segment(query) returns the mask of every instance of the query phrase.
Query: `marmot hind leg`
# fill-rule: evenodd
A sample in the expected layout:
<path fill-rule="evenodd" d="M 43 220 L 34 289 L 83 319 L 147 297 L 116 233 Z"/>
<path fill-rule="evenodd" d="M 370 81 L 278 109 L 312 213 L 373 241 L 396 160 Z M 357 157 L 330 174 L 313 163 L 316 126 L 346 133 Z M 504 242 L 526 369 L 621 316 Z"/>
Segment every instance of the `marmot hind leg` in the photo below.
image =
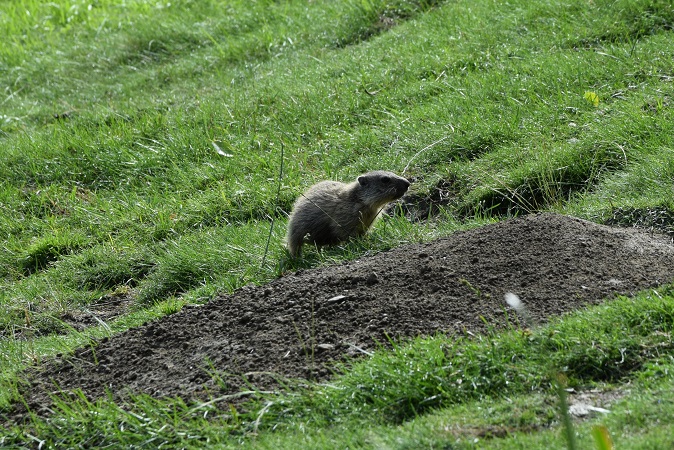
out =
<path fill-rule="evenodd" d="M 304 234 L 297 230 L 290 229 L 288 233 L 286 240 L 286 247 L 293 258 L 295 258 L 300 255 L 304 239 Z"/>

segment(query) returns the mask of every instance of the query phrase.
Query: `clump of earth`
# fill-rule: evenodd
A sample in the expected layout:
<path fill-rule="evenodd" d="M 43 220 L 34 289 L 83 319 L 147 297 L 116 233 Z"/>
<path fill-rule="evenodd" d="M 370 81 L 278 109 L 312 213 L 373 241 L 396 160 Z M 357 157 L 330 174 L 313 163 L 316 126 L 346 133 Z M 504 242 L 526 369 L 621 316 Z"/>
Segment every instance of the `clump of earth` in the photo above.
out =
<path fill-rule="evenodd" d="M 627 295 L 674 281 L 674 245 L 670 237 L 631 228 L 615 228 L 561 215 L 549 213 L 526 216 L 458 233 L 429 243 L 407 245 L 341 265 L 287 274 L 264 286 L 247 286 L 229 295 L 223 295 L 202 306 L 185 307 L 181 311 L 114 336 L 28 372 L 25 393 L 26 404 L 37 413 L 44 413 L 55 385 L 65 393 L 79 388 L 89 399 L 103 398 L 108 390 L 120 401 L 130 394 L 144 393 L 156 397 L 179 396 L 190 401 L 247 390 L 246 381 L 261 389 L 276 389 L 278 379 L 328 379 L 335 362 L 364 356 L 366 352 L 390 341 L 440 333 L 457 334 L 484 332 L 486 327 L 502 328 L 514 315 L 504 303 L 504 293 L 517 293 L 536 322 L 543 323 L 549 318 L 620 295 Z M 21 420 L 22 411 L 5 412 L 5 420 Z M 222 384 L 212 378 L 215 371 L 227 382 Z"/>

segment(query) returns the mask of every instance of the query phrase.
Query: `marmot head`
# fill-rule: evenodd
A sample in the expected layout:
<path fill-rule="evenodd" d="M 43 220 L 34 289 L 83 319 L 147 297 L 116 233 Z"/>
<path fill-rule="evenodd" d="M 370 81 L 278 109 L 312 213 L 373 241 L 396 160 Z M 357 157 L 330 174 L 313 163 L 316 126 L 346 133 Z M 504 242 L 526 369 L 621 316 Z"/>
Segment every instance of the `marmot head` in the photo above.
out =
<path fill-rule="evenodd" d="M 362 189 L 361 198 L 367 203 L 375 205 L 382 205 L 402 197 L 406 193 L 410 183 L 408 180 L 391 172 L 383 171 L 372 171 L 358 177 L 357 180 Z"/>

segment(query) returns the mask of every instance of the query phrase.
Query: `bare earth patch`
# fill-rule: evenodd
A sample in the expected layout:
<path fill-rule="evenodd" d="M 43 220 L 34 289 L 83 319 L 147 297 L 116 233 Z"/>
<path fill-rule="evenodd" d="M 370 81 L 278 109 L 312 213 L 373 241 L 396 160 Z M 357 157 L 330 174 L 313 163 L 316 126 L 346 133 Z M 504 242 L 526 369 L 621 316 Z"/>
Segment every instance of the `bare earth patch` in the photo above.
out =
<path fill-rule="evenodd" d="M 48 395 L 56 385 L 65 391 L 80 389 L 91 399 L 102 397 L 107 389 L 119 400 L 132 393 L 202 399 L 212 395 L 225 395 L 248 389 L 243 377 L 262 389 L 276 389 L 278 379 L 328 379 L 332 362 L 359 355 L 388 340 L 440 333 L 483 332 L 487 324 L 499 328 L 506 324 L 505 292 L 514 292 L 526 303 L 533 318 L 540 321 L 619 294 L 628 294 L 674 281 L 674 247 L 670 238 L 633 229 L 614 228 L 555 214 L 538 214 L 458 233 L 431 243 L 409 245 L 338 266 L 300 272 L 284 276 L 264 286 L 244 288 L 199 307 L 186 307 L 180 312 L 99 342 L 95 348 L 82 348 L 66 359 L 58 359 L 30 373 L 25 395 L 29 406 L 37 412 L 49 404 Z M 215 382 L 209 373 L 216 371 L 227 383 L 225 388 Z M 6 413 L 5 419 L 21 418 L 21 412 Z"/>

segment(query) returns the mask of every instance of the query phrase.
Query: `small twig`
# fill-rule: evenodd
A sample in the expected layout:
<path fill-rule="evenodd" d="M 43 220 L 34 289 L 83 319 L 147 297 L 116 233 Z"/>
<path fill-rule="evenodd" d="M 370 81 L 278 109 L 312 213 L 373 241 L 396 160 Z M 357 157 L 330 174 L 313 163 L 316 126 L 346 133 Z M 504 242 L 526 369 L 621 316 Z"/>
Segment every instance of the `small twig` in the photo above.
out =
<path fill-rule="evenodd" d="M 371 357 L 371 356 L 375 355 L 373 353 L 363 349 L 353 344 L 349 343 L 347 343 L 349 346 L 362 353 Z"/>
<path fill-rule="evenodd" d="M 194 413 L 198 410 L 208 406 L 210 406 L 218 402 L 237 398 L 249 395 L 264 394 L 278 394 L 274 391 L 260 391 L 250 390 L 248 391 L 243 391 L 233 394 L 226 395 L 219 397 L 213 399 L 207 402 L 202 403 L 192 408 L 188 412 L 188 414 Z"/>
<path fill-rule="evenodd" d="M 11 92 L 0 105 L 3 105 L 8 101 L 14 98 L 14 96 L 24 90 L 24 87 L 21 87 L 21 88 L 14 92 Z"/>
<path fill-rule="evenodd" d="M 576 450 L 578 447 L 575 437 L 575 433 L 569 410 L 569 406 L 567 397 L 567 393 L 565 389 L 566 381 L 566 377 L 561 373 L 553 375 L 553 383 L 556 388 L 559 401 L 559 408 L 562 421 L 567 442 L 567 448 L 570 450 Z"/>
<path fill-rule="evenodd" d="M 253 430 L 254 433 L 257 433 L 259 425 L 263 416 L 274 403 L 270 401 L 266 403 L 266 404 L 261 410 L 259 414 L 254 423 Z"/>
<path fill-rule="evenodd" d="M 448 135 L 430 144 L 416 153 L 408 162 L 403 171 L 401 175 L 401 176 L 404 175 L 407 170 L 414 159 L 418 156 L 423 152 L 429 149 L 442 142 L 450 137 L 449 135 Z M 453 128 L 452 126 L 452 131 L 454 131 Z"/>
<path fill-rule="evenodd" d="M 90 315 L 108 332 L 111 333 L 112 331 L 111 327 L 104 321 L 97 316 L 87 308 L 81 308 L 81 310 Z"/>
<path fill-rule="evenodd" d="M 284 143 L 281 139 L 281 146 L 280 165 L 278 183 L 275 203 L 277 208 L 279 204 L 280 192 L 282 182 L 284 163 Z M 273 231 L 275 216 L 272 214 L 270 228 L 263 258 L 261 265 L 261 270 L 265 265 L 268 252 L 271 238 Z"/>
<path fill-rule="evenodd" d="M 365 93 L 371 96 L 376 96 L 380 91 L 381 90 L 372 91 L 368 91 L 368 90 L 363 83 L 363 85 L 362 87 Z"/>

